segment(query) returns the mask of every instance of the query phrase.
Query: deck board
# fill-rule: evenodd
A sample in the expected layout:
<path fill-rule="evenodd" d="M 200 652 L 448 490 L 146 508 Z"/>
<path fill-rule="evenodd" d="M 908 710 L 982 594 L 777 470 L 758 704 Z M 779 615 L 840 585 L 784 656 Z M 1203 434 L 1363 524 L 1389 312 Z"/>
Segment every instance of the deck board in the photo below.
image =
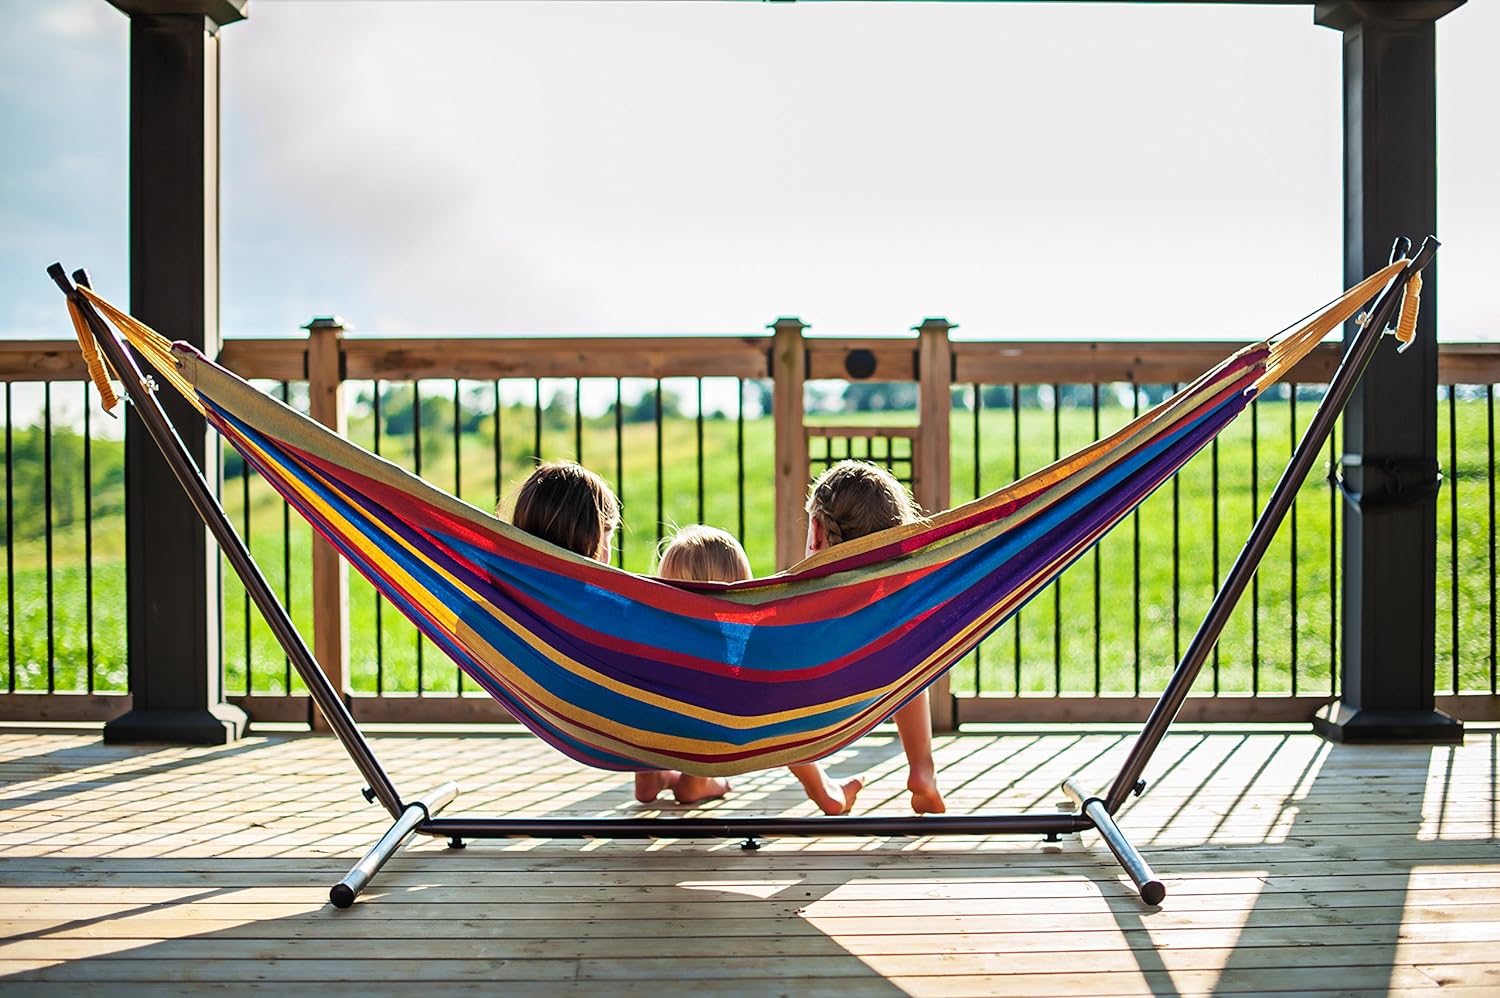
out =
<path fill-rule="evenodd" d="M 1023 995 L 1500 993 L 1500 820 L 1496 731 L 1472 731 L 1463 746 L 1335 747 L 1303 733 L 1206 729 L 1170 735 L 1148 771 L 1149 791 L 1120 812 L 1121 824 L 1156 866 L 1170 893 L 1161 909 L 1143 906 L 1096 835 L 1040 838 L 964 836 L 874 840 L 844 836 L 772 840 L 756 853 L 722 840 L 510 840 L 474 843 L 459 853 L 426 839 L 395 858 L 352 910 L 329 907 L 326 889 L 386 826 L 382 811 L 363 802 L 356 773 L 331 738 L 272 736 L 221 748 L 104 746 L 91 734 L 0 734 L 0 995 L 70 996 L 88 982 L 107 983 L 110 996 L 222 993 L 337 996 L 352 994 L 654 995 L 690 987 L 695 995 Z M 398 784 L 413 793 L 449 778 L 463 787 L 454 815 L 813 814 L 784 772 L 739 777 L 731 797 L 696 810 L 634 803 L 626 776 L 581 769 L 524 735 L 476 734 L 371 739 Z M 938 739 L 937 756 L 952 811 L 1056 809 L 1066 776 L 1103 788 L 1130 744 L 1126 733 L 974 733 Z M 877 734 L 832 760 L 835 774 L 865 774 L 860 813 L 901 814 L 906 806 L 902 757 L 893 738 Z"/>

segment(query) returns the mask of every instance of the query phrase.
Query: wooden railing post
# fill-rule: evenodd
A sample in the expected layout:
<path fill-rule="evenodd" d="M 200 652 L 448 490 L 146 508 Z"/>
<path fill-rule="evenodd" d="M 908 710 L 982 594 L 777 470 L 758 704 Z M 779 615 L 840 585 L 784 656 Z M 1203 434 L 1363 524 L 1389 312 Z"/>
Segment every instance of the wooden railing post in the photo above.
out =
<path fill-rule="evenodd" d="M 314 535 L 312 547 L 312 578 L 314 623 L 313 652 L 336 690 L 345 695 L 348 667 L 348 578 L 347 565 L 334 547 L 320 536 Z M 337 317 L 316 317 L 302 328 L 308 330 L 307 371 L 311 418 L 342 436 L 347 433 L 347 418 L 342 399 L 342 353 L 343 321 Z M 314 730 L 328 731 L 322 715 L 314 710 L 312 720 Z"/>
<path fill-rule="evenodd" d="M 776 562 L 778 570 L 788 568 L 804 556 L 806 542 L 806 517 L 804 508 L 808 471 L 807 442 L 804 424 L 804 383 L 806 376 L 803 330 L 809 327 L 797 317 L 780 317 L 768 327 L 774 331 L 770 366 L 773 380 L 773 414 L 775 438 L 775 510 Z"/>
<path fill-rule="evenodd" d="M 914 463 L 913 494 L 919 505 L 929 514 L 948 509 L 951 498 L 951 386 L 953 361 L 948 332 L 957 326 L 943 317 L 930 317 L 914 328 L 918 337 L 919 431 Z M 956 706 L 951 692 L 949 674 L 945 674 L 929 688 L 934 730 L 949 731 L 956 728 Z"/>

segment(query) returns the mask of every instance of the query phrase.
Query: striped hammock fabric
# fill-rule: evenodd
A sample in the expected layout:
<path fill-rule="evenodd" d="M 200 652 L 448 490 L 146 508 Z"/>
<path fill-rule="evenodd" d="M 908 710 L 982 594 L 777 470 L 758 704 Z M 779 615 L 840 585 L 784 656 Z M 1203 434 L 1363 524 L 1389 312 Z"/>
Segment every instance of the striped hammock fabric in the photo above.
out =
<path fill-rule="evenodd" d="M 1240 350 L 1165 401 L 1106 438 L 1004 489 L 916 524 L 898 527 L 829 549 L 776 576 L 734 584 L 668 582 L 601 565 L 529 536 L 351 443 L 273 399 L 184 344 L 172 344 L 86 288 L 84 294 L 324 538 L 474 680 L 531 730 L 574 760 L 605 769 L 672 768 L 703 775 L 729 775 L 817 759 L 859 738 L 936 679 L 1128 514 L 1282 374 L 1396 276 L 1405 260 L 1379 271 L 1288 334 Z"/>

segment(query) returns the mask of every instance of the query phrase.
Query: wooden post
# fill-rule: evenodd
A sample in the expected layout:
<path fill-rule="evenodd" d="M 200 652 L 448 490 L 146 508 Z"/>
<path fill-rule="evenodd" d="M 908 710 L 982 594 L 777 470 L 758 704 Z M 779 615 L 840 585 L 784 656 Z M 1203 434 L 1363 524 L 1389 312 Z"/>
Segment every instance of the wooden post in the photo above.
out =
<path fill-rule="evenodd" d="M 1463 725 L 1435 708 L 1436 535 L 1438 482 L 1436 309 L 1437 263 L 1426 267 L 1419 326 L 1413 347 L 1403 356 L 1388 348 L 1377 352 L 1345 412 L 1342 469 L 1345 491 L 1343 537 L 1341 698 L 1319 712 L 1313 727 L 1327 738 L 1343 741 L 1460 741 Z M 1345 203 L 1345 276 L 1352 281 L 1386 263 L 1394 238 L 1437 235 L 1435 21 L 1460 1 L 1367 3 L 1349 1 L 1317 5 L 1317 23 L 1343 32 Z"/>
<path fill-rule="evenodd" d="M 806 372 L 803 332 L 808 326 L 797 317 L 781 317 L 767 327 L 774 331 L 770 366 L 773 380 L 773 409 L 775 440 L 776 562 L 778 570 L 786 569 L 803 558 L 806 548 L 806 516 L 804 507 L 808 481 L 808 462 L 803 397 Z"/>
<path fill-rule="evenodd" d="M 185 341 L 213 357 L 219 345 L 218 179 L 219 26 L 244 17 L 244 0 L 115 0 L 115 6 L 130 16 L 129 177 L 130 312 L 172 339 Z M 248 726 L 244 711 L 223 701 L 220 656 L 218 583 L 219 557 L 207 530 L 133 406 L 125 416 L 125 483 L 127 655 L 132 709 L 104 726 L 104 741 L 223 744 L 237 739 Z M 215 456 L 203 416 L 169 391 L 160 399 L 192 459 L 214 479 Z M 107 275 L 95 273 L 102 288 L 113 283 Z"/>
<path fill-rule="evenodd" d="M 313 653 L 335 689 L 342 695 L 347 694 L 348 648 L 348 573 L 346 563 L 333 546 L 320 536 L 314 535 L 312 547 L 312 575 L 314 626 Z M 343 404 L 342 351 L 343 321 L 336 316 L 315 318 L 302 328 L 308 330 L 307 370 L 311 418 L 342 436 L 347 433 L 347 417 Z M 328 731 L 327 722 L 318 711 L 313 711 L 312 726 L 317 731 Z"/>
<path fill-rule="evenodd" d="M 951 392 L 952 356 L 948 332 L 957 326 L 942 317 L 929 317 L 913 329 L 918 333 L 919 430 L 914 461 L 914 497 L 928 514 L 948 509 L 951 501 Z M 934 730 L 949 731 L 956 729 L 956 705 L 951 692 L 950 676 L 946 673 L 929 688 Z"/>

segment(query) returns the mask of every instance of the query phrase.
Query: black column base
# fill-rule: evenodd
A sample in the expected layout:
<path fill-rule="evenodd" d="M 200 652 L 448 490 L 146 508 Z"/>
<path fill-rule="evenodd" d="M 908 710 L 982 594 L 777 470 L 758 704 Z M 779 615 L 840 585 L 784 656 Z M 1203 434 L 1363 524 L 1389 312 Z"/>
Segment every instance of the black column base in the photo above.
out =
<path fill-rule="evenodd" d="M 134 709 L 106 723 L 103 730 L 103 741 L 108 744 L 122 744 L 154 742 L 201 745 L 222 745 L 231 743 L 246 735 L 250 718 L 240 707 L 226 703 L 218 703 L 202 710 L 162 710 Z"/>
<path fill-rule="evenodd" d="M 1402 709 L 1372 709 L 1352 708 L 1339 699 L 1326 705 L 1318 711 L 1312 722 L 1314 731 L 1329 741 L 1351 743 L 1406 742 L 1434 744 L 1455 744 L 1463 741 L 1463 722 L 1438 710 Z"/>

